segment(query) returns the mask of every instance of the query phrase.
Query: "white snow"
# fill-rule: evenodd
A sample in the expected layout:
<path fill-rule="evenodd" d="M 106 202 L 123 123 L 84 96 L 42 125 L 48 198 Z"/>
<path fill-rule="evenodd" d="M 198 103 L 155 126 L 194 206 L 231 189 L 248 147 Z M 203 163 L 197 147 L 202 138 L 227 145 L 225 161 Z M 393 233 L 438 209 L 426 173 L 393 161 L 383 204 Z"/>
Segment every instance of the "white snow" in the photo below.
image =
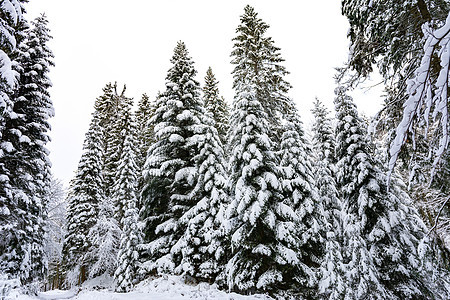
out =
<path fill-rule="evenodd" d="M 215 285 L 210 285 L 205 283 L 195 284 L 185 284 L 180 276 L 164 276 L 163 277 L 146 280 L 139 284 L 133 291 L 126 293 L 117 293 L 112 291 L 111 288 L 105 288 L 102 286 L 97 286 L 97 291 L 91 288 L 96 285 L 91 284 L 83 285 L 83 288 L 78 294 L 76 290 L 63 291 L 57 290 L 39 293 L 38 298 L 23 295 L 16 299 L 25 300 L 33 300 L 42 299 L 46 300 L 61 299 L 88 300 L 108 300 L 112 299 L 119 300 L 164 300 L 169 299 L 173 300 L 196 299 L 240 300 L 263 299 L 267 300 L 272 299 L 268 296 L 260 294 L 249 296 L 240 295 L 235 293 L 230 293 L 223 291 L 219 291 Z M 110 287 L 110 283 L 105 283 L 106 287 Z"/>

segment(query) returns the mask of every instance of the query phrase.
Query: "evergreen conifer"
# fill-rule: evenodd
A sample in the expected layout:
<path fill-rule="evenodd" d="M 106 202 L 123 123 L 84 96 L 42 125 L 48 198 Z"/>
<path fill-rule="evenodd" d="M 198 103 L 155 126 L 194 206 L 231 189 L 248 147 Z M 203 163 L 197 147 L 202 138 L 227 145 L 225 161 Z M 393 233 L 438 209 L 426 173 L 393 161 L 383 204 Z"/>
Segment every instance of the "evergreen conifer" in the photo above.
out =
<path fill-rule="evenodd" d="M 154 124 L 155 142 L 150 148 L 143 172 L 144 180 L 142 199 L 141 218 L 145 222 L 144 229 L 145 239 L 143 247 L 143 258 L 147 271 L 166 272 L 174 272 L 181 262 L 181 239 L 186 230 L 186 224 L 180 222 L 180 218 L 190 209 L 196 205 L 196 200 L 191 193 L 195 186 L 198 172 L 195 160 L 199 150 L 199 141 L 196 134 L 204 127 L 201 122 L 201 118 L 204 113 L 204 109 L 200 99 L 199 84 L 194 78 L 197 73 L 184 43 L 178 42 L 171 60 L 172 65 L 166 77 L 166 89 L 157 100 L 155 113 L 150 122 Z"/>

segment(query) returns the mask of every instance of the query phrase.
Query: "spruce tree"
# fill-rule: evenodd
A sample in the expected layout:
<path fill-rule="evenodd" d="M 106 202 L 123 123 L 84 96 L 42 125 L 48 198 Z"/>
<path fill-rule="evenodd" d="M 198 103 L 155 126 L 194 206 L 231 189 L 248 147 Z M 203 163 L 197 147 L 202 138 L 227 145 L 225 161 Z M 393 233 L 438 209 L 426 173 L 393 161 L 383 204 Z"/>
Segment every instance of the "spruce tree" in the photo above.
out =
<path fill-rule="evenodd" d="M 264 54 L 264 50 L 253 44 L 253 35 L 268 28 L 261 20 L 257 19 L 253 8 L 247 6 L 241 20 L 243 24 L 238 27 L 239 36 L 235 38 L 234 61 L 237 65 L 233 73 L 235 94 L 230 122 L 229 144 L 230 154 L 230 178 L 229 183 L 231 200 L 227 213 L 228 232 L 231 236 L 232 252 L 226 269 L 229 288 L 243 292 L 267 291 L 274 292 L 279 288 L 297 284 L 297 278 L 293 277 L 300 262 L 297 252 L 298 231 L 297 215 L 291 207 L 284 202 L 280 180 L 281 174 L 275 155 L 275 146 L 271 136 L 277 135 L 272 132 L 274 128 L 268 120 L 274 121 L 273 109 L 270 116 L 266 113 L 270 109 L 267 102 L 263 104 L 262 92 L 271 87 L 265 84 L 268 73 L 261 72 L 263 66 L 260 60 L 253 61 L 247 56 L 254 51 L 256 56 Z M 270 44 L 270 39 L 263 40 Z"/>
<path fill-rule="evenodd" d="M 19 1 L 4 1 L 1 8 L 2 22 L 0 60 L 2 72 L 0 87 L 1 98 L 6 101 L 1 113 L 1 138 L 2 152 L 0 162 L 0 173 L 4 174 L 0 189 L 0 211 L 7 214 L 6 218 L 0 218 L 6 221 L 1 227 L 8 223 L 1 231 L 2 264 L 6 264 L 5 272 L 21 279 L 22 283 L 29 283 L 43 278 L 47 270 L 47 263 L 44 251 L 44 231 L 47 201 L 46 195 L 50 180 L 50 166 L 46 144 L 49 140 L 47 132 L 50 128 L 48 120 L 54 113 L 48 90 L 51 84 L 48 78 L 49 69 L 53 64 L 51 60 L 53 56 L 46 44 L 50 38 L 47 22 L 44 16 L 37 18 L 31 29 L 22 17 L 23 9 Z M 6 208 L 1 204 L 6 200 Z M 3 249 L 3 241 L 7 246 Z M 14 57 L 14 63 L 9 59 Z"/>
<path fill-rule="evenodd" d="M 68 198 L 67 219 L 67 235 L 64 242 L 63 255 L 65 266 L 69 273 L 68 278 L 69 284 L 80 284 L 87 279 L 89 270 L 93 262 L 89 260 L 87 254 L 93 243 L 87 238 L 90 230 L 96 223 L 98 219 L 99 207 L 100 203 L 105 199 L 102 174 L 103 148 L 103 131 L 99 124 L 101 119 L 98 115 L 98 112 L 94 112 L 91 123 L 84 142 L 82 156 L 80 160 L 75 178 L 71 182 Z"/>
<path fill-rule="evenodd" d="M 16 196 L 20 191 L 15 188 L 13 182 L 11 182 L 15 172 L 14 168 L 11 164 L 11 160 L 14 156 L 15 148 L 12 140 L 19 138 L 13 133 L 21 131 L 11 131 L 12 128 L 8 128 L 6 122 L 14 117 L 12 93 L 17 87 L 18 72 L 13 68 L 14 60 L 14 54 L 17 48 L 18 40 L 23 35 L 22 26 L 26 26 L 23 14 L 24 10 L 22 6 L 23 1 L 17 0 L 12 0 L 8 1 L 3 1 L 0 7 L 0 142 L 0 253 L 0 271 L 11 277 L 18 278 L 23 276 L 21 268 L 29 271 L 29 266 L 22 266 L 26 259 L 26 252 L 28 245 L 24 243 L 24 233 L 21 217 L 18 200 Z"/>
<path fill-rule="evenodd" d="M 134 135 L 134 117 L 132 113 L 132 99 L 124 96 L 125 86 L 122 92 L 119 96 L 116 92 L 112 97 L 117 99 L 113 121 L 109 123 L 105 123 L 104 131 L 110 130 L 108 137 L 104 144 L 105 157 L 103 163 L 103 175 L 113 181 L 109 186 L 107 182 L 104 183 L 104 190 L 105 198 L 100 205 L 99 214 L 95 226 L 91 228 L 88 237 L 92 244 L 92 246 L 88 254 L 89 260 L 93 262 L 89 275 L 91 278 L 103 274 L 113 275 L 117 268 L 117 256 L 119 251 L 120 239 L 122 233 L 120 224 L 124 214 L 124 205 L 121 194 L 123 191 L 117 190 L 120 180 L 119 166 L 124 147 L 125 141 L 129 135 Z"/>
<path fill-rule="evenodd" d="M 18 116 L 8 121 L 15 128 L 20 128 L 21 134 L 16 147 L 15 160 L 16 168 L 21 171 L 21 178 L 22 191 L 28 196 L 28 201 L 23 202 L 21 208 L 23 212 L 27 212 L 25 231 L 25 235 L 30 241 L 31 246 L 30 261 L 30 272 L 28 281 L 43 279 L 47 272 L 46 257 L 44 250 L 44 229 L 47 212 L 47 191 L 51 181 L 49 153 L 45 146 L 50 140 L 47 132 L 51 129 L 47 119 L 54 116 L 53 105 L 48 90 L 52 85 L 48 76 L 49 68 L 54 65 L 52 61 L 53 55 L 47 44 L 51 38 L 47 26 L 48 22 L 44 14 L 31 22 L 32 26 L 25 39 L 19 46 L 17 59 L 18 64 L 16 68 L 20 76 L 17 89 L 14 94 L 14 111 Z"/>
<path fill-rule="evenodd" d="M 186 224 L 180 223 L 180 218 L 197 203 L 191 193 L 195 185 L 197 170 L 194 158 L 198 154 L 199 148 L 196 133 L 203 128 L 201 117 L 204 113 L 199 93 L 199 84 L 194 78 L 196 71 L 184 43 L 178 42 L 171 60 L 172 65 L 166 77 L 166 89 L 158 99 L 156 105 L 157 109 L 151 121 L 155 127 L 155 142 L 150 148 L 143 172 L 144 180 L 144 187 L 142 193 L 142 200 L 141 217 L 145 223 L 145 244 L 142 258 L 148 271 L 167 272 L 172 272 L 180 265 L 181 255 L 180 240 L 186 230 Z"/>
<path fill-rule="evenodd" d="M 132 98 L 129 98 L 124 95 L 125 87 L 124 89 L 119 97 L 115 123 L 111 124 L 111 134 L 107 144 L 106 154 L 104 154 L 109 156 L 105 160 L 104 172 L 108 174 L 112 181 L 111 186 L 107 187 L 109 195 L 111 199 L 110 203 L 113 205 L 113 210 L 115 219 L 119 223 L 124 214 L 123 210 L 122 201 L 117 198 L 115 187 L 119 179 L 117 173 L 120 162 L 120 158 L 123 152 L 124 144 L 127 136 L 131 134 L 135 135 L 135 117 L 132 112 L 133 102 Z M 115 172 L 112 176 L 107 172 Z"/>
<path fill-rule="evenodd" d="M 181 263 L 184 273 L 200 281 L 214 282 L 219 274 L 223 274 L 226 262 L 228 248 L 228 241 L 224 231 L 223 224 L 225 210 L 228 200 L 226 189 L 227 178 L 226 180 L 224 153 L 221 142 L 211 114 L 203 118 L 205 125 L 202 131 L 197 134 L 199 150 L 194 160 L 198 169 L 198 176 L 192 193 L 197 202 L 182 218 L 182 222 L 187 224 L 187 228 L 183 238 L 182 251 L 183 258 Z M 219 277 L 219 282 L 225 279 Z"/>
<path fill-rule="evenodd" d="M 340 299 L 343 297 L 345 285 L 345 271 L 343 263 L 341 244 L 342 238 L 341 203 L 338 194 L 335 176 L 335 168 L 334 164 L 336 160 L 335 153 L 335 142 L 334 131 L 331 125 L 331 121 L 328 115 L 329 113 L 323 104 L 316 98 L 312 112 L 315 118 L 312 129 L 313 133 L 313 146 L 315 157 L 315 179 L 323 211 L 322 217 L 323 217 L 324 247 L 324 255 L 321 260 L 319 276 L 319 293 L 330 299 Z"/>
<path fill-rule="evenodd" d="M 138 105 L 136 113 L 136 145 L 137 149 L 136 154 L 136 162 L 138 175 L 138 185 L 137 190 L 141 190 L 143 186 L 143 178 L 141 175 L 147 156 L 149 148 L 153 144 L 155 140 L 154 135 L 154 125 L 150 121 L 156 110 L 155 103 L 157 101 L 150 101 L 149 97 L 144 93 L 141 98 L 136 105 Z M 158 99 L 160 96 L 158 94 Z"/>
<path fill-rule="evenodd" d="M 323 210 L 322 203 L 320 203 L 314 178 L 314 174 L 311 148 L 305 137 L 300 117 L 297 113 L 295 107 L 292 107 L 291 111 L 286 118 L 286 123 L 282 126 L 283 132 L 281 139 L 281 147 L 279 154 L 281 161 L 281 179 L 284 203 L 296 213 L 295 223 L 296 227 L 296 232 L 290 233 L 296 236 L 296 241 L 288 241 L 291 247 L 295 249 L 299 258 L 298 266 L 301 272 L 293 272 L 292 276 L 296 276 L 301 284 L 304 295 L 307 295 L 307 290 L 311 291 L 315 289 L 317 282 L 317 277 L 316 275 L 318 266 L 317 262 L 321 259 L 323 250 L 321 241 L 322 229 L 322 218 Z"/>
<path fill-rule="evenodd" d="M 212 71 L 211 67 L 209 67 L 206 74 L 205 79 L 205 84 L 203 88 L 203 99 L 205 107 L 207 112 L 211 114 L 213 119 L 221 141 L 224 145 L 229 126 L 228 124 L 229 120 L 229 110 L 228 106 L 223 97 L 219 95 L 218 82 L 215 77 Z"/>
<path fill-rule="evenodd" d="M 117 82 L 112 85 L 110 83 L 105 86 L 104 95 L 100 97 L 96 103 L 96 109 L 101 117 L 101 125 L 104 131 L 104 154 L 103 169 L 105 196 L 109 198 L 112 197 L 115 175 L 125 137 L 122 133 L 124 122 L 128 122 L 124 116 L 128 113 L 123 110 L 129 111 L 133 104 L 132 99 L 125 96 L 126 86 L 125 84 L 120 95 L 117 90 Z"/>
<path fill-rule="evenodd" d="M 11 113 L 12 107 L 12 103 L 10 97 L 12 92 L 15 88 L 17 83 L 17 74 L 13 68 L 14 53 L 19 42 L 18 40 L 23 33 L 21 32 L 22 26 L 26 27 L 24 18 L 23 17 L 24 9 L 22 3 L 26 2 L 26 0 L 4 0 L 0 8 L 0 88 L 0 121 L 2 132 L 3 130 L 5 116 Z"/>
<path fill-rule="evenodd" d="M 265 34 L 269 27 L 263 20 L 259 18 L 253 7 L 247 5 L 244 9 L 244 13 L 240 19 L 241 23 L 236 30 L 237 36 L 233 38 L 234 44 L 234 48 L 231 54 L 234 67 L 233 75 L 234 77 L 234 88 L 239 89 L 240 78 L 251 76 L 255 76 L 255 96 L 261 105 L 268 118 L 269 125 L 272 129 L 269 134 L 274 142 L 279 142 L 281 121 L 290 110 L 292 102 L 286 95 L 291 86 L 283 77 L 289 73 L 281 64 L 284 60 L 279 53 L 280 49 L 274 45 L 274 41 L 270 37 L 266 37 Z"/>
<path fill-rule="evenodd" d="M 345 266 L 347 274 L 345 296 L 351 298 L 400 299 L 409 298 L 419 299 L 433 297 L 432 289 L 421 266 L 426 263 L 426 258 L 419 255 L 418 248 L 420 240 L 424 237 L 423 233 L 424 227 L 408 196 L 401 188 L 398 182 L 392 183 L 388 190 L 386 183 L 386 173 L 373 158 L 371 154 L 364 127 L 351 97 L 346 94 L 345 88 L 339 87 L 336 91 L 335 99 L 337 126 L 336 130 L 337 180 L 343 203 L 343 253 Z"/>
<path fill-rule="evenodd" d="M 138 225 L 138 215 L 136 189 L 137 187 L 137 170 L 135 150 L 135 144 L 133 135 L 131 129 L 125 139 L 124 145 L 116 175 L 117 180 L 115 186 L 114 197 L 121 202 L 124 212 L 123 216 L 120 221 L 120 225 L 122 229 L 122 233 L 120 239 L 119 252 L 117 256 L 118 262 L 114 275 L 116 282 L 116 291 L 121 292 L 128 292 L 136 281 L 138 274 L 138 246 L 142 239 Z"/>

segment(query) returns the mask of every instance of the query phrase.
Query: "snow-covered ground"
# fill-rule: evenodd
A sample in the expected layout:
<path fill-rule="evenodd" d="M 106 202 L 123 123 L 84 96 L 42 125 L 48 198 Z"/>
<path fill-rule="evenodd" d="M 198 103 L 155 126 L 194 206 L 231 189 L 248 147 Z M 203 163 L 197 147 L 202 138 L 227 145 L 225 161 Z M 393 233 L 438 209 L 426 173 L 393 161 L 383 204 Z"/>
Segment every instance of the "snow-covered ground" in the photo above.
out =
<path fill-rule="evenodd" d="M 213 285 L 202 283 L 195 285 L 185 284 L 179 276 L 165 276 L 163 277 L 144 281 L 138 285 L 134 291 L 127 293 L 117 293 L 113 292 L 113 287 L 110 279 L 102 277 L 89 281 L 83 285 L 81 290 L 74 289 L 67 291 L 54 290 L 40 293 L 37 298 L 24 295 L 15 295 L 10 299 L 25 300 L 51 300 L 62 299 L 85 300 L 175 300 L 197 299 L 206 300 L 212 299 L 223 300 L 251 300 L 255 299 L 262 300 L 269 300 L 274 298 L 264 295 L 257 295 L 247 296 L 220 291 Z"/>

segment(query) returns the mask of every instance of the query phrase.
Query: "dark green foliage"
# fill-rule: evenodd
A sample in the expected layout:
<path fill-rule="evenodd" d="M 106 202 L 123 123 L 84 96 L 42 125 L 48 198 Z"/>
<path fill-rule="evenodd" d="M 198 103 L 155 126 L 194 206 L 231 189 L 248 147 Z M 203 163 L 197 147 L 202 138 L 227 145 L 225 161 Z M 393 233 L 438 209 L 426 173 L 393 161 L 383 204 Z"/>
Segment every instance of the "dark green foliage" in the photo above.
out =
<path fill-rule="evenodd" d="M 244 9 L 244 14 L 240 17 L 241 22 L 236 29 L 237 36 L 233 39 L 234 43 L 233 50 L 231 54 L 234 67 L 233 74 L 234 81 L 233 86 L 234 89 L 242 89 L 240 85 L 249 83 L 253 81 L 255 85 L 255 96 L 262 106 L 264 111 L 267 115 L 270 128 L 269 135 L 273 141 L 278 142 L 281 135 L 279 127 L 285 114 L 289 112 L 292 107 L 292 102 L 286 95 L 291 86 L 283 77 L 289 73 L 281 64 L 284 60 L 279 53 L 280 48 L 276 47 L 271 37 L 266 37 L 265 34 L 269 26 L 259 18 L 253 7 L 247 5 Z"/>
<path fill-rule="evenodd" d="M 100 120 L 96 111 L 93 115 L 90 126 L 85 139 L 83 147 L 83 153 L 79 163 L 77 172 L 74 179 L 71 182 L 68 198 L 67 217 L 67 233 L 64 244 L 63 251 L 63 255 L 66 268 L 74 274 L 68 276 L 69 284 L 80 284 L 87 279 L 89 268 L 93 263 L 86 256 L 92 245 L 91 241 L 87 238 L 90 230 L 97 223 L 100 203 L 105 200 L 104 189 L 104 184 L 102 175 L 103 147 L 103 132 L 100 126 Z"/>

